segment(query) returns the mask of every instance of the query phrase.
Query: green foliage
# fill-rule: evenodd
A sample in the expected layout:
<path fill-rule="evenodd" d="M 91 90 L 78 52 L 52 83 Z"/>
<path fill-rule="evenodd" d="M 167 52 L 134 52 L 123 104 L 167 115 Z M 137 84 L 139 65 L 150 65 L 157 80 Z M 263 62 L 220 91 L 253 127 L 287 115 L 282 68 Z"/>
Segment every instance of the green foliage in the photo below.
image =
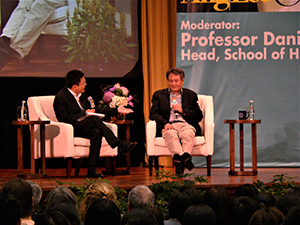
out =
<path fill-rule="evenodd" d="M 163 170 L 161 171 L 156 171 L 157 174 L 156 179 L 161 180 L 165 179 L 165 181 L 164 181 L 150 185 L 149 187 L 153 192 L 155 195 L 155 202 L 154 206 L 161 211 L 163 215 L 165 220 L 168 219 L 168 203 L 170 199 L 170 194 L 175 190 L 181 187 L 182 186 L 193 186 L 195 185 L 195 181 L 202 183 L 203 182 L 207 182 L 207 179 L 197 176 L 192 180 L 186 180 L 181 178 L 184 178 L 191 177 L 192 174 L 188 174 L 188 173 L 181 175 L 177 176 L 172 174 L 171 172 L 167 172 Z M 179 179 L 183 179 L 179 181 L 175 181 L 175 179 Z M 199 190 L 199 192 L 203 193 L 203 191 Z M 171 179 L 173 181 L 168 181 Z"/>
<path fill-rule="evenodd" d="M 285 176 L 288 174 L 282 174 L 278 175 L 274 175 L 273 177 L 273 180 L 269 182 L 266 184 L 263 182 L 259 180 L 258 181 L 253 183 L 256 188 L 257 188 L 259 192 L 268 192 L 272 194 L 277 198 L 281 196 L 286 193 L 289 189 L 293 188 L 295 185 L 293 179 L 296 177 L 291 177 Z"/>
<path fill-rule="evenodd" d="M 70 54 L 66 62 L 76 62 L 87 63 L 92 61 L 96 61 L 100 63 L 107 63 L 113 60 L 117 60 L 118 61 L 130 58 L 134 58 L 132 54 L 130 54 L 130 48 L 134 47 L 137 45 L 127 43 L 126 31 L 124 27 L 124 22 L 125 18 L 123 14 L 120 15 L 121 20 L 119 24 L 115 18 L 116 12 L 116 8 L 109 4 L 108 0 L 76 0 L 77 6 L 74 10 L 72 18 L 69 17 L 67 24 L 68 36 L 66 37 L 67 43 L 65 51 Z"/>

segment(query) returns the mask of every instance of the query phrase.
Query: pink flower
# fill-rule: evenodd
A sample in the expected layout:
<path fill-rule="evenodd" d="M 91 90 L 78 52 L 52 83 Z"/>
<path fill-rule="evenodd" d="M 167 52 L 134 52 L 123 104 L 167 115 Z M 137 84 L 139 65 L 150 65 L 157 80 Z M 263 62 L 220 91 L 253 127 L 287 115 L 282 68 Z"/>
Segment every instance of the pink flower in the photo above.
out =
<path fill-rule="evenodd" d="M 134 107 L 134 104 L 133 103 L 129 101 L 129 103 L 128 101 L 129 106 Z"/>
<path fill-rule="evenodd" d="M 103 97 L 103 101 L 107 103 L 109 103 L 115 95 L 115 94 L 109 91 L 108 91 L 104 93 Z"/>
<path fill-rule="evenodd" d="M 128 96 L 129 91 L 125 86 L 124 88 L 123 86 L 119 88 L 122 90 L 123 94 L 123 95 Z"/>

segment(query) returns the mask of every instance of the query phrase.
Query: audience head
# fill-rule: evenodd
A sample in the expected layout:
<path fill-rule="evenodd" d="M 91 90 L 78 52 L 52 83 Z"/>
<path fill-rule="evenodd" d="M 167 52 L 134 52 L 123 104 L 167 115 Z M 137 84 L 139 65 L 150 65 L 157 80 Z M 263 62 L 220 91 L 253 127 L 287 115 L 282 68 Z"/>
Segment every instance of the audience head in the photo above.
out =
<path fill-rule="evenodd" d="M 35 182 L 30 180 L 27 180 L 27 182 L 31 185 L 33 196 L 33 209 L 36 209 L 42 197 L 42 190 L 40 186 Z"/>
<path fill-rule="evenodd" d="M 184 213 L 188 207 L 192 205 L 199 204 L 201 201 L 201 196 L 199 192 L 198 192 L 196 188 L 189 186 L 183 186 L 173 191 L 170 196 L 169 205 L 169 214 L 170 218 L 175 218 L 182 222 L 184 214 Z"/>
<path fill-rule="evenodd" d="M 66 217 L 60 212 L 54 209 L 46 209 L 45 211 L 37 216 L 35 223 L 35 225 L 71 225 Z"/>
<path fill-rule="evenodd" d="M 201 220 L 201 225 L 217 225 L 217 218 L 213 210 L 208 206 L 204 204 L 201 204 L 197 205 L 193 205 L 188 207 L 184 214 L 182 225 L 198 225 Z"/>
<path fill-rule="evenodd" d="M 300 205 L 297 206 L 292 208 L 287 215 L 285 220 L 284 221 L 283 225 L 299 225 L 300 217 Z"/>
<path fill-rule="evenodd" d="M 85 197 L 80 204 L 79 213 L 81 217 L 81 220 L 84 221 L 86 212 L 89 206 L 96 200 L 100 198 L 105 198 L 109 199 L 113 201 L 117 204 L 117 198 L 114 187 L 111 186 L 108 182 L 102 181 L 97 181 L 95 182 L 89 186 L 85 193 L 86 195 Z"/>
<path fill-rule="evenodd" d="M 7 182 L 3 188 L 3 192 L 6 196 L 10 195 L 20 201 L 20 202 L 22 206 L 22 213 L 21 218 L 25 218 L 26 217 L 31 216 L 33 210 L 32 208 L 33 202 L 33 198 L 32 189 L 29 183 L 21 178 L 17 178 Z"/>
<path fill-rule="evenodd" d="M 258 194 L 258 190 L 255 188 L 253 184 L 242 184 L 244 185 L 240 185 L 236 190 L 234 194 L 235 199 L 236 198 L 242 196 L 247 196 L 253 198 Z"/>
<path fill-rule="evenodd" d="M 105 198 L 99 198 L 93 202 L 88 208 L 86 213 L 84 225 L 98 225 L 96 224 L 103 225 L 119 225 L 120 223 L 121 218 L 120 211 L 118 207 L 115 202 L 109 199 Z"/>
<path fill-rule="evenodd" d="M 273 207 L 269 207 L 267 208 L 263 208 L 256 211 L 251 218 L 248 225 L 282 225 L 284 218 L 284 216 L 277 208 Z"/>
<path fill-rule="evenodd" d="M 48 195 L 46 199 L 47 204 L 51 204 L 57 202 L 57 201 L 64 202 L 69 202 L 76 206 L 77 206 L 77 200 L 76 196 L 70 188 L 64 186 L 60 186 L 51 190 Z"/>
<path fill-rule="evenodd" d="M 62 185 L 51 190 L 48 195 L 46 199 L 47 207 L 48 209 L 51 208 L 56 210 L 60 212 L 67 218 L 71 225 L 79 225 L 80 223 L 80 217 L 78 211 L 77 203 L 77 199 L 75 195 L 71 189 Z"/>
<path fill-rule="evenodd" d="M 79 85 L 79 84 L 81 80 L 84 75 L 85 74 L 81 71 L 77 70 L 72 70 L 68 72 L 65 78 L 65 82 L 66 86 L 70 89 L 74 86 L 72 85 Z"/>
<path fill-rule="evenodd" d="M 10 195 L 6 195 L 2 192 L 0 192 L 0 224 L 11 225 L 19 225 L 22 213 L 22 206 L 19 200 L 15 198 Z"/>
<path fill-rule="evenodd" d="M 216 215 L 218 220 L 218 224 L 227 224 L 228 220 L 228 210 L 230 199 L 229 193 L 224 187 L 220 186 L 213 186 L 204 193 L 203 202 L 205 204 L 211 207 L 213 211 L 214 211 Z"/>
<path fill-rule="evenodd" d="M 286 194 L 282 196 L 281 196 L 277 199 L 276 206 L 285 216 L 289 213 L 289 211 L 291 208 L 300 204 L 300 197 L 296 195 L 292 194 Z"/>
<path fill-rule="evenodd" d="M 265 207 L 275 207 L 276 203 L 276 199 L 273 194 L 272 194 L 268 192 L 262 192 L 258 194 L 255 198 L 255 199 L 260 206 L 260 208 Z"/>
<path fill-rule="evenodd" d="M 80 217 L 78 212 L 78 208 L 71 202 L 56 200 L 58 201 L 52 201 L 52 202 L 47 204 L 47 209 L 53 209 L 58 211 L 62 213 L 67 219 L 71 225 L 80 225 Z"/>
<path fill-rule="evenodd" d="M 128 195 L 128 205 L 129 209 L 136 208 L 151 208 L 154 206 L 155 196 L 148 186 L 144 185 L 138 185 L 131 190 Z"/>
<path fill-rule="evenodd" d="M 259 208 L 258 204 L 255 199 L 246 196 L 242 196 L 237 198 L 236 198 L 230 203 L 228 212 L 229 224 L 232 225 L 248 225 L 250 219 L 254 213 Z"/>
<path fill-rule="evenodd" d="M 126 212 L 124 216 L 122 217 L 120 225 L 158 225 L 157 221 L 153 213 L 152 213 L 150 208 L 134 208 L 127 212 Z"/>

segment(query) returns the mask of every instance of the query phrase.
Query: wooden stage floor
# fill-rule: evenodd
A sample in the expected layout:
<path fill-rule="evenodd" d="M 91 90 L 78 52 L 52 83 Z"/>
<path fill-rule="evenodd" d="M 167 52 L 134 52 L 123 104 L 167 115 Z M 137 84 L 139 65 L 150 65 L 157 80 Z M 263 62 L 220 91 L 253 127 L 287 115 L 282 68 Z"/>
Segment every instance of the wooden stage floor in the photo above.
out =
<path fill-rule="evenodd" d="M 234 190 L 242 184 L 251 183 L 255 182 L 259 180 L 267 183 L 273 180 L 273 176 L 276 175 L 284 174 L 289 177 L 293 177 L 295 183 L 300 185 L 300 168 L 258 168 L 258 175 L 254 176 L 229 176 L 228 174 L 229 168 L 212 168 L 212 173 L 210 177 L 206 177 L 206 168 L 196 168 L 189 172 L 193 175 L 183 179 L 189 179 L 194 180 L 194 176 L 202 176 L 209 181 L 206 183 L 202 183 L 196 182 L 196 186 L 205 189 L 217 185 L 223 186 L 229 190 Z M 155 176 L 150 177 L 148 168 L 136 167 L 131 167 L 131 171 L 130 175 L 121 175 L 113 176 L 107 175 L 103 178 L 110 182 L 112 186 L 116 187 L 117 186 L 122 189 L 129 190 L 135 186 L 140 184 L 149 185 L 163 181 L 155 178 Z M 39 184 L 44 191 L 49 191 L 57 186 L 56 181 L 64 182 L 68 186 L 68 182 L 81 186 L 86 184 L 86 179 L 85 177 L 87 170 L 86 168 L 81 168 L 79 176 L 68 178 L 65 175 L 65 168 L 57 169 L 46 169 L 47 178 L 43 179 L 31 179 Z M 17 177 L 17 169 L 0 169 L 0 189 L 2 189 L 3 185 L 9 180 Z M 164 168 L 164 171 L 170 171 L 174 174 L 174 168 L 170 167 L 171 168 Z M 100 171 L 104 168 L 97 168 Z M 74 168 L 72 171 L 72 176 L 74 173 Z M 29 170 L 25 170 L 25 172 L 29 172 Z M 116 169 L 122 169 L 121 167 Z"/>

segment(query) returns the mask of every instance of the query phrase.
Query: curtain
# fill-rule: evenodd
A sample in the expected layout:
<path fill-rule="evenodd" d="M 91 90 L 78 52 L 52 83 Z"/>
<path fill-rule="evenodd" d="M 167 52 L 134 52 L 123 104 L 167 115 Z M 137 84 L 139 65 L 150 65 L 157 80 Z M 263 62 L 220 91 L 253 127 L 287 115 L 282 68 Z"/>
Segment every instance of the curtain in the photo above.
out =
<path fill-rule="evenodd" d="M 152 95 L 155 91 L 164 88 L 168 86 L 167 80 L 165 76 L 166 72 L 169 68 L 175 67 L 176 63 L 176 0 L 142 0 L 141 5 L 141 17 L 142 25 L 141 23 L 142 35 L 142 57 L 143 67 L 144 89 L 144 107 L 145 123 L 149 122 L 148 121 Z"/>

